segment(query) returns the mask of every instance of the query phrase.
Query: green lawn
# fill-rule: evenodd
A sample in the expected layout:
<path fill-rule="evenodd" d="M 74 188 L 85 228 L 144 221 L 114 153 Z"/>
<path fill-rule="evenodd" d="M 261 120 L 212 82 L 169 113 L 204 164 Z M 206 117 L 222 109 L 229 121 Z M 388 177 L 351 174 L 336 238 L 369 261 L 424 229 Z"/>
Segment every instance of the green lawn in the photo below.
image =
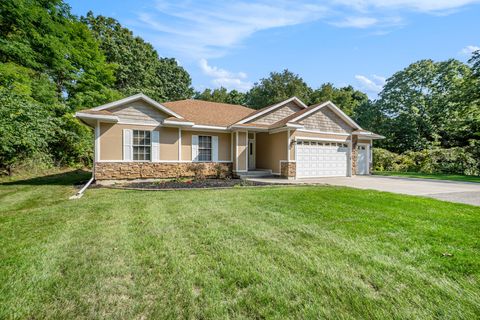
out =
<path fill-rule="evenodd" d="M 393 176 L 398 176 L 412 178 L 430 179 L 445 180 L 457 181 L 466 182 L 473 182 L 480 183 L 480 176 L 468 176 L 464 175 L 446 174 L 430 174 L 426 173 L 408 172 L 387 172 L 384 171 L 380 172 L 374 172 L 374 175 Z"/>
<path fill-rule="evenodd" d="M 71 183 L 89 177 L 81 173 L 0 184 L 0 319 L 14 318 L 29 319 L 58 318 L 72 319 L 247 318 L 278 318 L 408 319 L 421 318 L 475 319 L 480 317 L 480 208 L 428 199 L 337 187 L 302 187 L 238 188 L 223 190 L 148 192 L 105 189 L 89 189 L 83 198 L 73 201 L 67 198 L 74 193 Z"/>

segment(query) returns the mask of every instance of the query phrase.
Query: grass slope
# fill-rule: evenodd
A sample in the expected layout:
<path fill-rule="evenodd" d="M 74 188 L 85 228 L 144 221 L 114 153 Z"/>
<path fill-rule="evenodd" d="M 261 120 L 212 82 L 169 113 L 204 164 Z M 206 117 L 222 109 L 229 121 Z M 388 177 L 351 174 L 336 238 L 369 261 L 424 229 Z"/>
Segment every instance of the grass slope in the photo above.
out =
<path fill-rule="evenodd" d="M 470 176 L 450 174 L 430 174 L 426 173 L 406 172 L 391 172 L 383 171 L 381 172 L 375 172 L 374 175 L 392 176 L 396 176 L 412 178 L 431 179 L 442 180 L 446 180 L 466 182 L 473 182 L 480 183 L 480 176 Z"/>
<path fill-rule="evenodd" d="M 66 200 L 73 192 L 71 182 L 88 177 L 79 173 L 0 185 L 0 318 L 253 318 L 363 318 L 392 319 L 433 318 L 468 319 L 479 318 L 480 308 L 480 208 L 428 199 L 335 187 L 238 188 L 226 190 L 156 192 L 92 189 L 79 201 Z"/>

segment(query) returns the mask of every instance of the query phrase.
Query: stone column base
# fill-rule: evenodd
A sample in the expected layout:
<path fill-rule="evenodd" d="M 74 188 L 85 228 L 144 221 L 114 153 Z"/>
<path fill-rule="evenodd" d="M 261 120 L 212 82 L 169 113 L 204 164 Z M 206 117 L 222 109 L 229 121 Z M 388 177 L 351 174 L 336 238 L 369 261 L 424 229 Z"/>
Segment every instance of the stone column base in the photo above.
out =
<path fill-rule="evenodd" d="M 296 162 L 288 161 L 290 162 L 284 161 L 282 161 L 281 164 L 281 168 L 280 173 L 282 177 L 290 179 L 295 179 L 296 175 Z"/>

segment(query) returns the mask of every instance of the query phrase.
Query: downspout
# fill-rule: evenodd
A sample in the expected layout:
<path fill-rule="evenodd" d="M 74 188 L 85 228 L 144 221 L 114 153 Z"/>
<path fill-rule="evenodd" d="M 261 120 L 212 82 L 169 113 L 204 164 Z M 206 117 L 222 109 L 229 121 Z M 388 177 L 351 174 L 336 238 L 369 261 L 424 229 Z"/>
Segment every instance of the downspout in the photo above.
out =
<path fill-rule="evenodd" d="M 86 190 L 91 184 L 95 179 L 96 162 L 97 158 L 97 137 L 98 139 L 97 126 L 99 129 L 99 121 L 97 120 L 96 126 L 94 129 L 94 134 L 95 132 L 94 139 L 94 160 L 92 168 L 92 175 L 89 181 L 74 195 L 68 198 L 71 200 L 78 199 L 80 199 L 81 198 Z"/>

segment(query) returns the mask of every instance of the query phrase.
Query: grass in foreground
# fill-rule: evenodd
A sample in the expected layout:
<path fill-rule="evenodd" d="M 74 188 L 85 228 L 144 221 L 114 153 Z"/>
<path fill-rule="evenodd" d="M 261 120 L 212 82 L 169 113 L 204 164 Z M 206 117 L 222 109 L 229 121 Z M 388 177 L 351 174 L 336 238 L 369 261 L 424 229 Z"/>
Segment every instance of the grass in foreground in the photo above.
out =
<path fill-rule="evenodd" d="M 0 185 L 0 318 L 138 318 L 355 318 L 399 319 L 428 318 L 473 319 L 480 315 L 480 208 L 428 199 L 335 187 L 288 187 L 160 192 L 90 189 L 79 201 L 66 200 L 73 192 L 71 182 L 89 177 L 81 173 Z"/>
<path fill-rule="evenodd" d="M 426 173 L 406 172 L 391 172 L 384 171 L 380 172 L 374 172 L 374 175 L 392 176 L 396 176 L 412 178 L 431 179 L 442 180 L 446 180 L 466 182 L 473 182 L 480 183 L 480 176 L 468 176 L 464 175 L 446 174 L 430 174 Z"/>

